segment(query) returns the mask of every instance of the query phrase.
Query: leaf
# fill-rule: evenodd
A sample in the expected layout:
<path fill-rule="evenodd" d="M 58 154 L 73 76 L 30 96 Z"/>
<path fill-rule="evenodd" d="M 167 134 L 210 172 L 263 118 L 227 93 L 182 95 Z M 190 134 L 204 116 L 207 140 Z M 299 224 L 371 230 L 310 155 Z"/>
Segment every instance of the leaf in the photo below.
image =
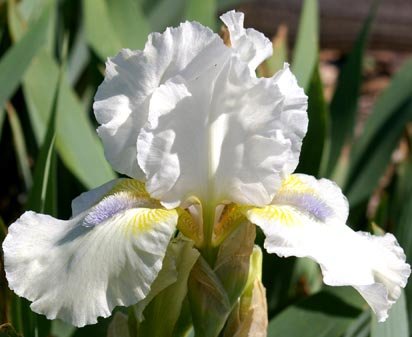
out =
<path fill-rule="evenodd" d="M 0 110 L 4 107 L 5 102 L 12 96 L 20 83 L 22 78 L 32 61 L 34 57 L 45 43 L 49 12 L 47 9 L 41 16 L 37 22 L 35 22 L 21 40 L 11 47 L 2 58 L 0 61 Z"/>
<path fill-rule="evenodd" d="M 181 22 L 183 18 L 183 14 L 185 10 L 186 2 L 185 0 L 177 0 L 173 1 L 167 0 L 160 0 L 156 5 L 150 12 L 147 18 L 153 31 L 161 32 L 170 26 L 174 26 Z"/>
<path fill-rule="evenodd" d="M 200 257 L 193 268 L 188 282 L 189 290 L 189 299 L 192 315 L 192 319 L 196 337 L 217 337 L 224 326 L 231 309 L 231 305 L 228 297 L 220 281 L 203 257 Z"/>
<path fill-rule="evenodd" d="M 409 337 L 409 329 L 407 313 L 405 297 L 403 290 L 401 295 L 397 302 L 393 305 L 389 313 L 388 319 L 384 323 L 379 323 L 374 315 L 372 315 L 371 337 Z"/>
<path fill-rule="evenodd" d="M 61 72 L 64 70 L 60 70 L 59 78 L 54 95 L 52 106 L 52 110 L 50 116 L 44 141 L 39 153 L 34 172 L 34 183 L 29 194 L 26 209 L 30 209 L 40 213 L 45 213 L 53 215 L 57 215 L 57 211 L 55 203 L 57 198 L 56 193 L 56 170 L 54 148 L 56 136 L 56 128 L 57 110 L 61 84 Z"/>
<path fill-rule="evenodd" d="M 20 120 L 13 106 L 9 102 L 6 106 L 7 114 L 13 137 L 14 146 L 16 153 L 18 166 L 21 174 L 23 178 L 25 184 L 26 190 L 30 190 L 32 183 L 32 177 L 30 169 L 29 158 L 27 152 L 24 135 L 20 121 Z"/>
<path fill-rule="evenodd" d="M 51 322 L 51 335 L 55 337 L 71 337 L 76 329 L 75 327 L 57 319 Z"/>
<path fill-rule="evenodd" d="M 266 61 L 267 66 L 268 70 L 268 77 L 272 76 L 278 71 L 282 69 L 285 62 L 287 62 L 288 58 L 287 31 L 288 33 L 287 26 L 283 24 L 280 24 L 276 35 L 272 41 L 273 48 L 273 52 L 272 56 L 268 59 Z"/>
<path fill-rule="evenodd" d="M 309 120 L 308 131 L 303 141 L 299 164 L 296 171 L 308 174 L 315 176 L 319 176 L 322 158 L 325 145 L 325 140 L 327 135 L 328 113 L 323 93 L 323 88 L 318 67 L 316 67 L 313 73 L 308 92 L 308 114 Z"/>
<path fill-rule="evenodd" d="M 364 312 L 360 314 L 358 318 L 352 323 L 346 331 L 343 337 L 369 337 L 370 331 L 370 326 L 371 314 L 370 310 L 365 310 Z"/>
<path fill-rule="evenodd" d="M 390 161 L 392 153 L 398 144 L 403 131 L 407 122 L 412 120 L 412 98 L 398 108 L 391 111 L 391 116 L 377 129 L 373 126 L 375 130 L 375 134 L 364 133 L 353 151 L 355 152 L 349 170 L 349 177 L 344 190 L 352 207 L 367 199 L 376 187 L 379 179 L 385 171 Z M 376 115 L 379 114 L 381 105 L 378 101 L 373 112 L 373 114 L 368 121 L 369 125 L 375 125 L 377 121 Z M 367 147 L 364 148 L 363 156 L 359 157 L 361 146 L 366 143 L 366 138 L 370 139 Z M 396 77 L 388 91 L 392 91 L 398 89 Z M 388 97 L 384 92 L 384 96 Z"/>
<path fill-rule="evenodd" d="M 186 7 L 186 19 L 192 21 L 196 21 L 214 30 L 216 27 L 216 17 L 217 11 L 216 4 L 216 0 L 204 0 L 200 1 L 196 0 L 188 0 Z"/>
<path fill-rule="evenodd" d="M 101 144 L 99 142 L 81 103 L 63 75 L 58 107 L 59 117 L 57 126 L 56 143 L 57 149 L 64 163 L 75 176 L 88 188 L 93 188 L 114 178 L 113 172 L 104 157 Z M 26 75 L 23 88 L 36 138 L 38 142 L 42 142 L 51 110 L 54 90 L 57 84 L 59 71 L 56 63 L 46 51 L 42 51 Z"/>
<path fill-rule="evenodd" d="M 128 323 L 128 316 L 120 312 L 116 312 L 112 318 L 108 330 L 107 337 L 130 337 Z"/>
<path fill-rule="evenodd" d="M 170 244 L 169 252 L 172 256 L 177 270 L 177 280 L 159 293 L 154 298 L 143 312 L 145 319 L 139 324 L 137 336 L 166 337 L 172 337 L 172 333 L 181 312 L 183 302 L 186 296 L 188 289 L 188 279 L 192 269 L 199 256 L 198 250 L 193 247 L 193 242 L 185 239 L 177 239 Z"/>
<path fill-rule="evenodd" d="M 89 44 L 93 50 L 102 60 L 106 60 L 106 58 L 117 54 L 123 46 L 117 35 L 110 18 L 109 11 L 105 0 L 82 0 L 85 26 L 86 38 Z"/>
<path fill-rule="evenodd" d="M 359 309 L 346 303 L 343 299 L 326 291 L 322 291 L 297 304 L 290 306 L 269 322 L 268 337 L 288 336 L 289 337 L 340 337 L 348 327 L 357 317 L 360 313 Z"/>
<path fill-rule="evenodd" d="M 298 31 L 293 55 L 292 70 L 298 80 L 299 85 L 303 87 L 305 91 L 308 89 L 313 72 L 318 59 L 318 53 L 319 17 L 318 0 L 305 0 L 303 3 Z"/>
<path fill-rule="evenodd" d="M 364 53 L 367 43 L 370 30 L 379 5 L 380 0 L 375 0 L 372 5 L 368 16 L 364 23 L 362 28 L 357 38 L 353 48 L 340 72 L 335 92 L 330 105 L 330 123 L 331 127 L 328 160 L 325 174 L 330 177 L 341 153 L 342 147 L 347 140 L 352 138 L 357 110 L 359 96 L 362 79 L 362 69 Z"/>
<path fill-rule="evenodd" d="M 151 30 L 147 21 L 141 9 L 138 1 L 128 0 L 106 0 L 110 18 L 114 28 L 123 48 L 136 49 L 143 49 L 144 45 Z"/>

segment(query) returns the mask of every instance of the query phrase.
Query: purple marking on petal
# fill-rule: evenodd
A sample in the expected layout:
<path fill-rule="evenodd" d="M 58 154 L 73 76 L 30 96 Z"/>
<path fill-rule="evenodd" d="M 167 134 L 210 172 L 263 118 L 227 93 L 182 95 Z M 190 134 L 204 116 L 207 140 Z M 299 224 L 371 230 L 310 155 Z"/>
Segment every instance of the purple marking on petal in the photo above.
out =
<path fill-rule="evenodd" d="M 309 194 L 292 194 L 292 193 L 276 198 L 275 203 L 285 204 L 296 207 L 301 211 L 308 213 L 312 216 L 321 221 L 325 221 L 326 219 L 331 217 L 335 214 L 332 208 L 328 205 L 322 200 L 313 195 Z"/>
<path fill-rule="evenodd" d="M 121 212 L 130 209 L 137 207 L 142 204 L 138 199 L 133 197 L 128 193 L 117 193 L 106 197 L 91 209 L 90 213 L 84 218 L 83 226 L 87 227 L 91 227 L 100 224 L 108 219 Z"/>

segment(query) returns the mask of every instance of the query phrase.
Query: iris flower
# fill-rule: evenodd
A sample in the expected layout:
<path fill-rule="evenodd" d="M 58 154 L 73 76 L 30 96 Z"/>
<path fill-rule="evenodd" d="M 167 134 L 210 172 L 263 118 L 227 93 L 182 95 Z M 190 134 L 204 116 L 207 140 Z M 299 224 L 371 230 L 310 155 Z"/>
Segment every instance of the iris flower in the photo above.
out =
<path fill-rule="evenodd" d="M 272 54 L 272 44 L 261 32 L 243 27 L 244 14 L 232 11 L 220 16 L 230 34 L 230 46 L 226 45 L 218 35 L 196 22 L 184 22 L 178 27 L 150 35 L 143 51 L 124 50 L 106 62 L 106 75 L 95 96 L 94 111 L 99 124 L 98 133 L 103 142 L 107 159 L 116 171 L 129 177 L 117 179 L 79 196 L 72 203 L 73 217 L 65 222 L 46 215 L 27 211 L 11 226 L 3 245 L 6 275 L 11 289 L 31 301 L 31 310 L 46 315 L 49 319 L 60 318 L 76 326 L 96 323 L 99 316 L 109 317 L 115 306 L 130 306 L 143 300 L 147 295 L 162 266 L 168 244 L 177 230 L 194 241 L 200 252 L 211 260 L 211 253 L 240 222 L 235 220 L 243 217 L 260 228 L 266 236 L 264 246 L 267 251 L 282 256 L 308 257 L 319 263 L 325 284 L 336 286 L 351 285 L 365 298 L 381 322 L 386 319 L 389 308 L 398 299 L 410 273 L 404 254 L 393 235 L 375 236 L 362 232 L 355 232 L 347 226 L 348 202 L 337 185 L 331 181 L 293 173 L 298 163 L 300 150 L 308 125 L 307 98 L 287 64 L 271 78 L 256 78 L 256 67 Z"/>

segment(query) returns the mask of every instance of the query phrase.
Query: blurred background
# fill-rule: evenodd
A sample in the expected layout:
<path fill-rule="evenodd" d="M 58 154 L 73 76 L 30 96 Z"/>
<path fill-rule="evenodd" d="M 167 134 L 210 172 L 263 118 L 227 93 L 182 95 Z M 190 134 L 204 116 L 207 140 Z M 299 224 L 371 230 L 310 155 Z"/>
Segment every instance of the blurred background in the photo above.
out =
<path fill-rule="evenodd" d="M 0 0 L 0 243 L 7 232 L 7 227 L 28 208 L 62 218 L 70 217 L 70 200 L 85 190 L 96 187 L 116 176 L 104 158 L 101 144 L 95 132 L 96 124 L 92 112 L 93 97 L 104 76 L 104 63 L 107 57 L 114 56 L 121 48 L 142 49 L 150 32 L 163 30 L 185 20 L 199 21 L 224 37 L 226 33 L 218 19 L 219 15 L 229 9 L 237 9 L 245 13 L 245 25 L 263 32 L 273 41 L 274 55 L 258 68 L 258 76 L 271 76 L 288 61 L 309 98 L 309 130 L 304 142 L 298 171 L 335 180 L 347 195 L 351 208 L 349 225 L 355 229 L 380 234 L 387 231 L 395 234 L 405 251 L 408 261 L 412 262 L 412 141 L 412 2 L 408 0 L 344 0 L 250 0 Z M 264 255 L 263 280 L 267 290 L 270 323 L 268 336 L 309 337 L 409 337 L 412 320 L 412 283 L 407 288 L 385 324 L 378 324 L 359 295 L 351 289 L 343 287 L 333 289 L 323 286 L 318 266 L 307 259 L 285 259 Z M 117 336 L 108 330 L 110 319 L 101 320 L 97 325 L 76 329 L 57 321 L 51 322 L 30 312 L 27 302 L 18 298 L 8 290 L 0 261 L 0 336 L 77 337 Z M 10 322 L 17 332 L 8 325 L 1 325 Z"/>

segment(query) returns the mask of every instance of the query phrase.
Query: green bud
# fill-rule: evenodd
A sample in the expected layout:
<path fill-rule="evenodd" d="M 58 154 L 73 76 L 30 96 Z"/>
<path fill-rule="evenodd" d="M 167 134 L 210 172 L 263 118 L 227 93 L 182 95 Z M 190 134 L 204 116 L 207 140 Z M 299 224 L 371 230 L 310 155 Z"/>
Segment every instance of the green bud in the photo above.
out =
<path fill-rule="evenodd" d="M 265 289 L 261 281 L 262 269 L 262 253 L 259 247 L 255 246 L 253 253 L 250 259 L 250 270 L 247 284 L 243 293 L 232 312 L 229 318 L 223 334 L 224 337 L 266 337 L 268 324 L 266 294 Z"/>

